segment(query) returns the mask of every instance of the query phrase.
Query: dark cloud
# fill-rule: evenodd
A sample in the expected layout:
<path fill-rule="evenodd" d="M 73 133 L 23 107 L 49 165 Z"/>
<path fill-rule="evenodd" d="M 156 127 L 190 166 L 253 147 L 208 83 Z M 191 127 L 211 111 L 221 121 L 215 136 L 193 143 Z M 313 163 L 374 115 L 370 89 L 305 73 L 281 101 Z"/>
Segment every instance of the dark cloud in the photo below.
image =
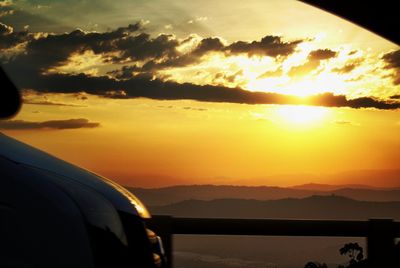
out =
<path fill-rule="evenodd" d="M 81 105 L 66 103 L 64 103 L 54 102 L 46 100 L 40 101 L 28 100 L 24 100 L 23 103 L 26 104 L 38 105 L 51 106 L 59 106 L 76 107 L 86 107 L 82 105 Z"/>
<path fill-rule="evenodd" d="M 189 110 L 200 111 L 206 111 L 209 109 L 203 108 L 199 108 L 187 106 L 182 108 L 185 110 Z"/>
<path fill-rule="evenodd" d="M 319 50 L 312 51 L 309 53 L 308 58 L 310 60 L 318 60 L 318 61 L 322 60 L 326 60 L 337 56 L 337 52 L 333 51 L 329 49 L 317 49 Z"/>
<path fill-rule="evenodd" d="M 2 23 L 0 28 L 1 48 L 6 48 L 28 40 L 24 53 L 15 57 L 9 67 L 16 66 L 20 73 L 43 73 L 50 69 L 68 64 L 70 56 L 90 51 L 103 56 L 103 60 L 112 63 L 123 63 L 130 66 L 115 72 L 111 72 L 115 77 L 123 79 L 131 77 L 133 72 L 137 73 L 151 74 L 158 70 L 168 68 L 188 66 L 199 62 L 204 55 L 210 52 L 220 52 L 228 55 L 233 54 L 246 53 L 250 55 L 277 57 L 290 55 L 303 40 L 297 40 L 290 42 L 284 42 L 280 36 L 266 36 L 259 41 L 248 42 L 240 41 L 225 46 L 218 37 L 203 38 L 192 51 L 184 53 L 178 51 L 177 47 L 194 39 L 190 37 L 182 41 L 171 35 L 163 34 L 153 37 L 142 31 L 143 24 L 140 22 L 106 32 L 86 32 L 79 29 L 67 33 L 57 34 L 46 34 L 42 33 L 33 38 L 34 35 L 26 31 L 14 32 L 12 28 Z"/>
<path fill-rule="evenodd" d="M 73 95 L 75 96 L 74 97 L 78 100 L 79 100 L 83 101 L 88 99 L 88 96 L 84 93 L 77 93 Z"/>
<path fill-rule="evenodd" d="M 251 43 L 240 41 L 225 46 L 221 40 L 217 37 L 204 38 L 199 43 L 191 52 L 185 54 L 173 53 L 169 53 L 161 62 L 156 59 L 147 62 L 141 67 L 141 71 L 137 66 L 132 66 L 129 70 L 147 72 L 166 68 L 181 67 L 195 64 L 199 62 L 202 56 L 203 56 L 210 52 L 220 52 L 228 55 L 235 54 L 245 53 L 251 56 L 255 55 L 262 56 L 278 57 L 279 56 L 287 56 L 293 53 L 297 45 L 303 41 L 299 40 L 291 42 L 283 42 L 281 37 L 271 36 L 265 36 L 260 42 L 254 41 Z M 180 43 L 174 43 L 175 46 L 188 42 L 189 38 L 184 40 Z M 173 51 L 171 46 L 171 52 Z"/>
<path fill-rule="evenodd" d="M 123 67 L 142 72 L 149 72 L 156 68 L 164 68 L 177 65 L 186 65 L 194 61 L 192 58 L 179 57 L 176 47 L 179 45 L 179 41 L 173 36 L 163 34 L 153 38 L 148 34 L 141 32 L 142 26 L 142 22 L 138 22 L 112 31 L 100 33 L 94 32 L 85 32 L 79 29 L 73 31 L 68 33 L 43 35 L 39 38 L 31 39 L 26 46 L 25 52 L 15 57 L 7 67 L 13 72 L 14 68 L 21 75 L 30 75 L 34 73 L 42 73 L 52 68 L 67 64 L 70 56 L 74 54 L 81 54 L 87 51 L 93 51 L 93 53 L 104 56 L 103 59 L 112 63 L 118 63 L 122 62 L 129 63 L 142 61 L 147 62 L 144 66 L 139 68 L 135 64 L 129 67 Z M 11 27 L 2 24 L 0 28 L 0 40 L 5 40 L 1 44 L 0 49 L 8 47 L 15 44 L 28 34 L 25 32 L 13 32 Z M 128 69 L 124 69 L 120 75 L 121 78 L 128 77 Z"/>
<path fill-rule="evenodd" d="M 232 73 L 229 74 L 220 72 L 216 74 L 215 75 L 213 81 L 213 82 L 218 84 L 229 83 L 234 83 L 237 79 L 238 77 L 243 76 L 243 70 L 239 70 L 239 71 Z"/>
<path fill-rule="evenodd" d="M 201 57 L 207 53 L 213 51 L 229 54 L 245 53 L 251 56 L 255 55 L 275 57 L 284 57 L 294 53 L 297 46 L 302 40 L 287 42 L 276 36 L 266 36 L 260 41 L 247 42 L 239 41 L 226 46 L 217 38 L 205 38 L 191 51 L 182 55 L 176 48 L 182 43 L 173 36 L 164 34 L 154 37 L 142 32 L 142 23 L 138 23 L 107 32 L 99 33 L 76 30 L 69 33 L 44 35 L 40 36 L 29 41 L 24 52 L 2 64 L 20 89 L 31 89 L 40 93 L 52 93 L 91 94 L 108 98 L 137 98 L 142 97 L 161 100 L 187 99 L 211 102 L 224 102 L 254 104 L 304 104 L 337 107 L 350 107 L 357 108 L 368 107 L 382 109 L 398 109 L 400 104 L 366 97 L 350 100 L 342 96 L 327 94 L 315 96 L 305 99 L 273 93 L 252 92 L 238 88 L 231 88 L 223 86 L 184 84 L 154 78 L 154 71 L 161 68 L 184 66 L 195 63 Z M 112 51 L 114 56 L 108 59 L 114 63 L 130 64 L 117 71 L 111 72 L 112 76 L 90 76 L 82 73 L 78 74 L 48 74 L 42 73 L 52 67 L 61 66 L 67 62 L 69 57 L 75 53 L 81 53 L 90 50 L 97 54 L 106 54 Z M 308 56 L 307 61 L 304 65 L 294 67 L 288 72 L 293 75 L 309 72 L 319 67 L 321 61 L 335 57 L 337 53 L 328 49 L 312 51 Z M 233 83 L 240 73 L 222 74 L 222 78 Z M 7 38 L 14 33 L 4 25 L 0 33 Z"/>
<path fill-rule="evenodd" d="M 11 61 L 3 63 L 4 67 L 11 74 L 18 75 L 17 80 L 23 77 L 27 79 L 34 79 L 42 73 L 53 67 L 61 66 L 67 63 L 70 56 L 75 53 L 82 53 L 85 51 L 90 50 L 97 54 L 120 51 L 116 45 L 116 41 L 120 40 L 129 39 L 131 34 L 142 28 L 141 22 L 123 27 L 121 27 L 113 31 L 102 33 L 90 32 L 88 33 L 78 29 L 69 33 L 43 35 L 37 38 L 31 38 L 27 44 L 24 52 L 14 57 Z M 3 34 L 0 35 L 0 40 L 5 42 L 0 43 L 0 48 L 4 48 L 5 44 L 8 46 L 14 45 L 18 42 L 23 41 L 26 36 L 30 37 L 33 35 L 26 32 L 10 32 L 7 26 L 1 25 L 0 29 Z"/>
<path fill-rule="evenodd" d="M 353 70 L 358 66 L 356 63 L 349 63 L 351 64 L 347 64 L 341 67 L 335 68 L 331 70 L 334 72 L 336 72 L 340 74 L 344 74 L 349 73 Z"/>
<path fill-rule="evenodd" d="M 390 96 L 390 99 L 399 100 L 400 100 L 400 94 L 396 95 L 394 95 Z"/>
<path fill-rule="evenodd" d="M 320 66 L 320 61 L 318 60 L 311 60 L 306 62 L 302 65 L 292 67 L 288 72 L 288 75 L 292 77 L 296 77 L 303 76 L 308 74 L 312 71 L 316 69 Z"/>
<path fill-rule="evenodd" d="M 160 105 L 156 107 L 161 108 L 171 109 L 175 107 L 171 105 L 167 106 Z"/>
<path fill-rule="evenodd" d="M 91 128 L 95 128 L 100 126 L 100 124 L 96 122 L 91 122 L 90 123 L 88 119 L 81 118 L 77 119 L 59 120 L 54 120 L 39 122 L 32 122 L 30 121 L 18 120 L 0 121 L 0 129 L 13 130 L 21 130 L 42 129 L 56 129 L 60 130 L 65 129 L 70 129 Z"/>
<path fill-rule="evenodd" d="M 343 95 L 334 95 L 331 93 L 325 93 L 309 97 L 307 103 L 311 105 L 323 106 L 332 107 L 342 107 L 361 108 L 365 108 L 388 109 L 400 109 L 400 103 L 391 101 L 386 101 L 377 99 L 370 97 L 363 97 L 352 99 L 348 99 Z"/>
<path fill-rule="evenodd" d="M 393 84 L 397 86 L 398 85 L 400 85 L 400 71 L 396 71 L 393 75 Z"/>
<path fill-rule="evenodd" d="M 251 56 L 257 55 L 260 56 L 268 56 L 272 57 L 287 56 L 293 53 L 297 45 L 303 41 L 299 40 L 291 42 L 283 42 L 281 37 L 271 36 L 265 36 L 260 42 L 254 41 L 251 43 L 240 41 L 233 43 L 230 45 L 224 45 L 222 41 L 217 37 L 203 38 L 193 50 L 185 54 L 174 54 L 172 53 L 162 61 L 158 59 L 149 60 L 140 68 L 133 66 L 128 71 L 145 72 L 151 72 L 162 69 L 167 68 L 182 67 L 195 64 L 200 62 L 202 56 L 203 56 L 210 52 L 218 52 L 230 55 L 245 53 Z M 183 40 L 180 44 L 186 43 L 193 38 L 189 37 L 188 39 Z M 127 69 L 126 70 L 122 70 L 125 75 L 121 75 L 118 77 L 126 77 Z"/>
<path fill-rule="evenodd" d="M 386 68 L 389 69 L 393 69 L 393 76 L 392 74 L 393 84 L 396 85 L 400 85 L 400 49 L 395 51 L 394 51 L 386 54 L 382 57 L 386 63 Z"/>
<path fill-rule="evenodd" d="M 198 85 L 187 83 L 182 84 L 170 81 L 153 80 L 143 77 L 135 77 L 125 80 L 118 80 L 105 76 L 97 77 L 93 77 L 82 74 L 75 75 L 53 74 L 51 75 L 41 76 L 37 79 L 23 86 L 36 90 L 41 93 L 68 93 L 73 94 L 82 92 L 109 98 L 118 98 L 122 99 L 131 98 L 139 98 L 141 97 L 160 100 L 173 100 L 186 99 L 209 102 L 221 102 L 251 104 L 297 104 L 336 107 L 368 108 L 387 109 L 396 109 L 400 108 L 400 103 L 374 99 L 375 98 L 364 97 L 350 100 L 341 94 L 337 96 L 330 93 L 312 96 L 305 99 L 291 96 L 274 93 L 260 92 L 253 92 L 237 88 L 230 88 L 222 86 L 202 85 Z"/>
<path fill-rule="evenodd" d="M 349 52 L 348 55 L 349 56 L 351 56 L 357 53 L 358 51 L 357 50 L 353 50 Z"/>
<path fill-rule="evenodd" d="M 327 49 L 317 49 L 319 50 L 311 51 L 309 54 L 305 63 L 301 65 L 292 67 L 289 71 L 287 75 L 294 77 L 299 76 L 303 76 L 308 74 L 319 67 L 321 65 L 321 61 L 329 59 L 337 56 L 337 52 Z"/>
<path fill-rule="evenodd" d="M 179 43 L 173 35 L 168 35 L 164 34 L 160 35 L 155 38 L 151 38 L 148 34 L 144 33 L 140 33 L 142 34 L 121 39 L 115 42 L 115 46 L 116 50 L 122 51 L 120 59 L 125 59 L 129 58 L 135 61 L 149 59 L 161 59 L 165 57 L 169 58 L 173 58 L 179 55 L 176 49 Z"/>
<path fill-rule="evenodd" d="M 229 52 L 234 54 L 243 53 L 247 54 L 250 56 L 258 55 L 259 56 L 265 56 L 276 57 L 281 56 L 285 57 L 295 52 L 296 46 L 305 40 L 297 40 L 289 42 L 284 42 L 281 37 L 277 36 L 265 36 L 259 41 L 248 42 L 242 41 L 238 41 L 233 43 L 225 48 Z"/>
<path fill-rule="evenodd" d="M 206 39 L 202 39 L 192 53 L 196 55 L 203 55 L 208 52 L 213 51 L 222 51 L 225 47 L 225 46 L 219 38 L 204 38 Z"/>
<path fill-rule="evenodd" d="M 35 39 L 28 43 L 25 53 L 16 58 L 15 62 L 19 64 L 32 65 L 31 67 L 39 71 L 45 71 L 51 67 L 63 65 L 73 53 L 81 53 L 87 50 L 90 50 L 97 54 L 120 51 L 115 41 L 129 39 L 131 33 L 138 31 L 141 27 L 140 22 L 126 27 L 120 27 L 114 31 L 102 33 L 90 32 L 88 33 L 78 29 L 69 33 L 61 34 L 57 35 L 53 34 L 48 35 L 41 38 Z"/>
<path fill-rule="evenodd" d="M 227 75 L 225 76 L 225 80 L 230 83 L 236 82 L 234 81 L 238 78 L 237 77 L 243 76 L 243 70 L 240 70 L 234 73 L 235 74 Z"/>
<path fill-rule="evenodd" d="M 399 50 L 387 53 L 388 54 L 383 55 L 382 59 L 383 58 L 386 61 L 387 65 L 386 67 L 389 68 L 400 68 L 400 48 Z"/>
<path fill-rule="evenodd" d="M 134 73 L 143 71 L 143 68 L 136 65 L 132 65 L 130 66 L 126 65 L 121 68 L 117 70 L 109 71 L 108 74 L 118 79 L 128 79 L 133 77 L 134 75 L 135 77 Z"/>
<path fill-rule="evenodd" d="M 201 53 L 199 52 L 195 53 L 191 52 L 184 54 L 177 55 L 174 57 L 167 57 L 163 59 L 165 60 L 160 61 L 156 59 L 150 60 L 145 63 L 142 67 L 135 66 L 130 66 L 130 70 L 134 72 L 140 72 L 144 74 L 152 73 L 158 70 L 183 67 L 195 64 L 200 62 L 203 55 L 206 54 L 206 50 Z"/>
<path fill-rule="evenodd" d="M 7 25 L 0 22 L 0 49 L 6 49 L 11 48 L 17 45 L 27 41 L 32 40 L 32 35 L 30 34 L 26 31 L 14 32 L 14 29 L 10 26 Z"/>

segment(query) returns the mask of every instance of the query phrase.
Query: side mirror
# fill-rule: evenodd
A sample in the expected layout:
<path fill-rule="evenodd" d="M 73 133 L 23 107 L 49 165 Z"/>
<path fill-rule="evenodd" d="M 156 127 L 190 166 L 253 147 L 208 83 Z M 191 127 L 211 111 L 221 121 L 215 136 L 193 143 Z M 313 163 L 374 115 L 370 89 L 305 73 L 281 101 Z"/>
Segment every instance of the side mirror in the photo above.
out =
<path fill-rule="evenodd" d="M 0 119 L 6 119 L 12 117 L 17 114 L 20 109 L 22 102 L 20 94 L 18 90 L 9 78 L 2 68 L 0 68 Z"/>

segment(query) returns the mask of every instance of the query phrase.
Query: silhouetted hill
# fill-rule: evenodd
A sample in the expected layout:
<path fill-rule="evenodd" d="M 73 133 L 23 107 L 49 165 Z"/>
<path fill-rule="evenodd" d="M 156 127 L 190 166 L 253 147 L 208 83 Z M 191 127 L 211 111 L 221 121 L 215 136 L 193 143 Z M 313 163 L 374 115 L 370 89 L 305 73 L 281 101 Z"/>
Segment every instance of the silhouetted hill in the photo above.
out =
<path fill-rule="evenodd" d="M 304 189 L 285 188 L 279 187 L 257 186 L 235 186 L 195 185 L 190 185 L 188 186 L 176 186 L 161 188 L 150 189 L 136 188 L 128 188 L 146 204 L 150 206 L 166 205 L 190 199 L 202 200 L 207 201 L 217 199 L 244 199 L 267 200 L 275 200 L 287 198 L 303 198 L 315 195 L 338 195 L 357 200 L 368 201 L 400 201 L 400 189 L 387 190 L 375 189 L 355 189 L 351 188 L 337 189 L 330 191 L 323 191 Z"/>
<path fill-rule="evenodd" d="M 400 169 L 379 169 L 371 170 L 353 170 L 341 171 L 333 173 L 318 174 L 312 173 L 295 173 L 277 174 L 255 178 L 246 178 L 242 179 L 234 178 L 225 178 L 212 181 L 208 181 L 208 184 L 225 184 L 240 185 L 263 186 L 268 182 L 279 182 L 298 181 L 303 183 L 306 182 L 332 182 L 336 185 L 341 185 L 347 188 L 359 188 L 359 186 L 365 186 L 365 184 L 373 183 L 376 188 L 400 188 Z M 176 185 L 178 184 L 173 184 L 169 183 L 169 185 Z"/>
<path fill-rule="evenodd" d="M 150 206 L 149 208 L 152 214 L 165 214 L 180 217 L 213 217 L 236 218 L 281 218 L 304 219 L 358 219 L 381 218 L 392 218 L 398 220 L 400 219 L 400 202 L 374 202 L 358 201 L 343 197 L 337 196 L 313 196 L 301 199 L 296 199 L 292 198 L 286 199 L 265 201 L 245 199 L 220 199 L 208 201 L 196 200 L 188 200 L 164 206 Z"/>
<path fill-rule="evenodd" d="M 320 191 L 333 191 L 346 188 L 355 189 L 379 190 L 392 190 L 396 189 L 396 190 L 400 189 L 400 188 L 395 188 L 391 189 L 380 187 L 368 186 L 370 185 L 356 184 L 336 185 L 327 184 L 311 183 L 307 183 L 309 184 L 295 185 L 288 188 L 305 190 Z"/>

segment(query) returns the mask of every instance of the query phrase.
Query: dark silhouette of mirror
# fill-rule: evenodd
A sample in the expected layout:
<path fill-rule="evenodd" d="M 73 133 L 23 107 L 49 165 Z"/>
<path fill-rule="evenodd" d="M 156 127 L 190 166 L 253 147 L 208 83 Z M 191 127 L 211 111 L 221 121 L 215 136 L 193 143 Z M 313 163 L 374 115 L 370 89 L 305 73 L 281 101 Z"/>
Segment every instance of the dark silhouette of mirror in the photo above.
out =
<path fill-rule="evenodd" d="M 10 80 L 7 75 L 1 67 L 0 69 L 0 119 L 6 119 L 11 117 L 17 114 L 21 106 L 21 98 L 20 94 L 18 90 Z"/>
<path fill-rule="evenodd" d="M 390 41 L 400 45 L 400 36 L 398 33 L 398 10 L 396 1 L 382 0 L 378 2 L 374 1 L 369 1 L 354 0 L 350 1 L 344 0 L 327 1 L 321 0 L 299 0 L 301 1 L 327 11 L 354 23 L 385 38 Z"/>

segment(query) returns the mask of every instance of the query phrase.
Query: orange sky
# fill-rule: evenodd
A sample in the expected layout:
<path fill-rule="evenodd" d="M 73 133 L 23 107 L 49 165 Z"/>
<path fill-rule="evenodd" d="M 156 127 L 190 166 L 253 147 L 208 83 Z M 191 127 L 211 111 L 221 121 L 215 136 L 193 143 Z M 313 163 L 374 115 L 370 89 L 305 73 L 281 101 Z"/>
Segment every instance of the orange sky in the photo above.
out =
<path fill-rule="evenodd" d="M 214 104 L 189 101 L 124 100 L 111 102 L 94 98 L 88 102 L 88 107 L 64 108 L 45 107 L 34 105 L 26 105 L 18 117 L 33 121 L 39 116 L 44 120 L 45 109 L 51 110 L 51 118 L 64 118 L 66 109 L 70 118 L 78 118 L 84 109 L 86 116 L 94 122 L 101 122 L 101 127 L 90 129 L 53 130 L 9 130 L 5 133 L 52 153 L 62 158 L 127 184 L 145 186 L 157 186 L 181 183 L 189 184 L 194 183 L 242 184 L 261 185 L 265 177 L 265 185 L 293 185 L 313 181 L 321 183 L 360 183 L 383 186 L 396 186 L 398 180 L 379 178 L 374 174 L 364 180 L 344 181 L 338 176 L 325 176 L 351 170 L 384 170 L 397 169 L 400 149 L 400 140 L 399 135 L 400 123 L 397 111 L 357 110 L 346 108 L 334 108 L 286 106 L 261 106 L 230 104 Z M 30 111 L 40 109 L 39 115 Z M 309 122 L 307 116 L 311 117 Z"/>
<path fill-rule="evenodd" d="M 170 12 L 163 13 L 143 3 L 120 2 L 125 8 L 107 9 L 107 2 L 101 2 L 97 10 L 87 14 L 91 21 L 81 21 L 72 14 L 60 20 L 59 13 L 64 6 L 60 2 L 45 8 L 12 2 L 0 8 L 17 11 L 10 15 L 0 16 L 2 36 L 6 42 L 0 49 L 3 66 L 24 93 L 25 104 L 19 114 L 12 121 L 0 123 L 1 131 L 62 158 L 111 178 L 125 185 L 155 187 L 168 185 L 201 183 L 286 186 L 312 182 L 335 184 L 366 184 L 378 186 L 400 186 L 400 121 L 399 112 L 400 78 L 399 47 L 343 20 L 298 2 L 288 1 L 251 1 L 243 7 L 239 2 L 206 1 L 201 5 L 177 1 L 173 4 L 159 3 Z M 42 23 L 45 18 L 61 26 L 59 33 Z M 28 27 L 22 28 L 24 17 L 19 16 L 18 10 L 24 10 L 33 16 L 25 19 Z M 226 7 L 218 17 L 214 4 Z M 288 96 L 295 96 L 296 104 L 310 105 L 291 105 Z M 242 23 L 233 24 L 237 17 L 244 18 Z M 128 7 L 136 11 L 129 15 L 125 14 Z M 259 10 L 272 10 L 270 17 Z M 252 92 L 260 92 L 255 98 Z M 252 16 L 245 16 L 251 10 Z"/>

